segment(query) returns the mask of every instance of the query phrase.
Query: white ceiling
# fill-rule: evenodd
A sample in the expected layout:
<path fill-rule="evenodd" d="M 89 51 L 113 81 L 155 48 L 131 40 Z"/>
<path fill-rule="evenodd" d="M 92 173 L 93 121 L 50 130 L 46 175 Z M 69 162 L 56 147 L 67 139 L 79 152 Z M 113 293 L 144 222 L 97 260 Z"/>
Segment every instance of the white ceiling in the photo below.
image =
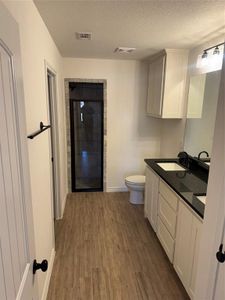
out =
<path fill-rule="evenodd" d="M 63 57 L 103 58 L 124 59 L 141 59 L 163 48 L 192 48 L 199 44 L 217 36 L 225 33 L 225 1 L 193 1 L 187 0 L 173 1 L 169 0 L 165 1 L 107 1 L 57 1 L 35 0 L 36 5 Z M 93 39 L 89 41 L 76 40 L 74 32 L 85 31 L 93 33 Z M 126 47 L 134 47 L 138 49 L 130 54 L 126 54 L 114 53 L 114 49 L 119 46 Z"/>

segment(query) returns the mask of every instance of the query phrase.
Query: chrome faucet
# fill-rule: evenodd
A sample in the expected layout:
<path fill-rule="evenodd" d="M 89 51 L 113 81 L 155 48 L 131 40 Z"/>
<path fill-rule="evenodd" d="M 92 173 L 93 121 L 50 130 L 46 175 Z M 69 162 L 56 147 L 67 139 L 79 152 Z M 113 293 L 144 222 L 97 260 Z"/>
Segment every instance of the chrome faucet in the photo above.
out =
<path fill-rule="evenodd" d="M 201 151 L 198 155 L 198 159 L 201 160 L 201 154 L 205 153 L 207 158 L 209 157 L 209 155 L 207 151 Z"/>

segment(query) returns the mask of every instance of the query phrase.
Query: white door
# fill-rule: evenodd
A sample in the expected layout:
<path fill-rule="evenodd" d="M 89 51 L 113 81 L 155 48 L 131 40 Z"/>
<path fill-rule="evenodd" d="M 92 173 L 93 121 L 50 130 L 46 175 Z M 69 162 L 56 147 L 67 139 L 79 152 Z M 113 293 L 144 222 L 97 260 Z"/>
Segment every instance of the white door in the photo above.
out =
<path fill-rule="evenodd" d="M 216 254 L 221 243 L 223 244 L 223 251 L 225 251 L 224 226 L 225 212 L 225 57 L 224 55 L 221 77 L 219 96 L 216 119 L 212 155 L 210 167 L 209 180 L 207 194 L 207 202 L 205 210 L 200 247 L 196 286 L 195 300 L 205 299 L 210 300 L 225 300 L 225 262 L 220 264 L 216 258 Z"/>
<path fill-rule="evenodd" d="M 225 261 L 222 263 L 218 263 L 217 267 L 217 271 L 215 283 L 214 290 L 214 299 L 216 300 L 216 299 L 220 300 L 221 299 L 225 299 Z M 225 227 L 224 228 L 222 241 L 221 239 L 221 245 L 223 245 L 222 251 L 223 255 L 222 258 L 225 259 Z M 224 226 L 225 226 L 225 218 L 224 220 Z"/>
<path fill-rule="evenodd" d="M 32 270 L 34 257 L 33 226 L 31 200 L 29 187 L 28 156 L 26 145 L 26 138 L 24 105 L 20 58 L 19 31 L 16 23 L 2 4 L 0 2 L 0 300 L 9 300 L 18 299 L 29 300 L 33 299 L 33 284 L 34 280 Z"/>

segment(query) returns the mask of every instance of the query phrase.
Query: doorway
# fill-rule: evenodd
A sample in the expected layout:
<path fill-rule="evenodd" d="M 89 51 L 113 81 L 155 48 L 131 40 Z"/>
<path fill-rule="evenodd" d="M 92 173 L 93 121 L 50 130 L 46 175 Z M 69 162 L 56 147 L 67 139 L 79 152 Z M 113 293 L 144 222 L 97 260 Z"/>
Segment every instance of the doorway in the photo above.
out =
<path fill-rule="evenodd" d="M 85 191 L 103 191 L 103 182 L 104 132 L 104 107 L 103 94 L 104 92 L 103 83 L 77 82 L 69 82 L 69 89 L 70 115 L 70 129 L 71 151 L 71 170 L 72 192 Z"/>
<path fill-rule="evenodd" d="M 51 162 L 52 174 L 51 178 L 52 178 L 51 183 L 53 210 L 53 216 L 54 220 L 59 219 L 61 216 L 60 194 L 59 173 L 59 149 L 58 138 L 57 115 L 57 99 L 56 94 L 57 96 L 56 89 L 56 74 L 54 70 L 46 63 L 46 73 L 47 95 L 47 103 L 49 115 L 49 124 L 51 125 L 50 136 L 50 145 L 51 153 L 50 151 L 51 158 L 50 156 Z"/>

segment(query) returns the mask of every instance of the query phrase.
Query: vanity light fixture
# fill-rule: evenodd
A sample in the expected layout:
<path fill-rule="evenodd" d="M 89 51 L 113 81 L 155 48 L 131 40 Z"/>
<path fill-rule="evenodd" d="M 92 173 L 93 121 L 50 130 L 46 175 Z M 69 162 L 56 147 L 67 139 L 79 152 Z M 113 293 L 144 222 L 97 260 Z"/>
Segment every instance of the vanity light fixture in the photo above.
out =
<path fill-rule="evenodd" d="M 211 70 L 215 69 L 216 70 L 220 69 L 222 64 L 222 59 L 223 47 L 222 50 L 220 46 L 224 45 L 224 43 L 219 43 L 221 44 L 218 44 L 203 50 L 203 54 L 201 56 L 201 61 L 199 61 L 200 65 L 199 64 L 200 69 L 201 67 L 206 68 Z"/>
<path fill-rule="evenodd" d="M 207 56 L 208 53 L 207 52 L 212 49 L 214 49 L 213 54 L 213 55 L 216 54 L 220 54 L 219 46 L 225 45 L 223 44 L 225 43 L 222 43 L 218 44 L 214 46 L 208 48 L 204 50 L 203 51 L 202 58 L 208 57 Z"/>

